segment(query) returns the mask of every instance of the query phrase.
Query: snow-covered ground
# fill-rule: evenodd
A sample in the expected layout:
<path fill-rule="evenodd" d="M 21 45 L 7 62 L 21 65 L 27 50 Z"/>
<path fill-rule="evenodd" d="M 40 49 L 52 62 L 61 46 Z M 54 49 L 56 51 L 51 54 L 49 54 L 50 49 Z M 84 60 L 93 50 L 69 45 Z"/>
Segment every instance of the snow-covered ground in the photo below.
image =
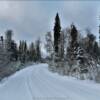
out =
<path fill-rule="evenodd" d="M 37 65 L 33 65 L 22 70 L 16 73 L 7 79 L 3 80 L 0 84 L 0 100 L 100 100 L 100 84 L 97 84 L 93 82 L 88 81 L 84 81 L 78 80 L 74 78 L 65 76 L 61 76 L 56 73 L 52 73 L 48 71 L 48 67 L 47 64 L 39 64 Z"/>

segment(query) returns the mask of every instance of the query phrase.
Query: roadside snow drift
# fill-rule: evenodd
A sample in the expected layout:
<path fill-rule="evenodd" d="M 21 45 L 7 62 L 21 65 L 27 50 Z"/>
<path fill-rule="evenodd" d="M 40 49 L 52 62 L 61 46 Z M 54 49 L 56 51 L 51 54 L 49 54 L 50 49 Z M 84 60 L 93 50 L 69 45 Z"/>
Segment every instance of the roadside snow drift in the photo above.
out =
<path fill-rule="evenodd" d="M 7 79 L 6 79 L 0 83 L 0 100 L 100 100 L 100 84 L 97 84 L 92 82 L 86 81 L 82 81 L 69 77 L 65 76 L 61 76 L 55 73 L 52 73 L 48 71 L 48 65 L 46 64 L 39 64 L 37 65 L 33 65 L 26 68 L 16 73 L 12 76 Z"/>

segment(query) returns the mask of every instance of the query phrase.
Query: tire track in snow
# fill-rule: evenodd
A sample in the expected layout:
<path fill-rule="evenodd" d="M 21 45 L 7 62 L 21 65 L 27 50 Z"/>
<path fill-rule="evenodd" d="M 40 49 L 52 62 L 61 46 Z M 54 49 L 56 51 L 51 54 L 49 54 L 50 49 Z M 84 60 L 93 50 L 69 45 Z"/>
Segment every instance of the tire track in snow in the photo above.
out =
<path fill-rule="evenodd" d="M 42 82 L 44 82 L 45 81 L 45 84 L 48 84 L 50 87 L 52 87 L 52 92 L 51 93 L 53 92 L 54 93 L 54 90 L 55 92 L 58 92 L 58 95 L 57 95 L 59 98 L 60 96 L 63 97 L 64 100 L 68 99 L 67 100 L 75 100 L 76 97 L 79 100 L 81 99 L 81 100 L 85 100 L 85 98 L 81 98 L 79 95 L 79 94 L 76 93 L 77 92 L 71 91 L 70 89 L 67 90 L 65 87 L 62 86 L 64 84 L 60 84 L 59 87 L 54 86 L 54 83 L 55 85 L 58 85 L 58 83 L 55 80 L 52 80 L 51 82 L 49 80 L 45 80 L 48 79 L 45 76 L 48 76 L 44 74 L 45 72 L 41 68 L 42 71 L 41 72 L 42 72 L 42 75 L 43 77 L 42 77 Z M 72 95 L 75 96 L 75 98 L 74 97 L 72 97 Z M 48 77 L 52 78 L 49 75 Z M 40 74 L 38 74 L 39 76 Z M 50 91 L 48 91 L 50 93 Z M 61 96 L 63 94 L 63 96 Z M 49 84 L 49 83 L 51 83 Z M 67 91 L 65 92 L 65 91 Z M 70 93 L 72 93 L 70 94 Z M 44 75 L 44 76 L 43 75 Z M 66 92 L 67 92 L 67 93 Z"/>
<path fill-rule="evenodd" d="M 37 69 L 36 69 L 31 73 L 30 74 L 27 78 L 27 85 L 32 98 L 32 100 L 37 100 L 38 96 L 36 96 L 37 94 L 42 96 L 43 95 L 42 92 L 39 94 L 39 93 L 41 90 L 41 87 L 38 85 L 40 84 L 41 84 L 38 80 L 34 72 L 37 72 Z M 32 75 L 34 79 L 33 80 L 31 79 Z M 31 83 L 32 83 L 32 84 L 31 85 Z M 33 86 L 35 87 L 32 87 Z M 38 83 L 39 83 L 39 84 L 38 84 Z"/>
<path fill-rule="evenodd" d="M 38 100 L 40 98 L 42 100 L 48 100 L 46 99 L 50 100 L 51 97 L 52 100 L 56 100 L 52 98 L 55 97 L 53 98 L 58 97 L 59 97 L 58 100 L 61 96 L 63 99 L 64 100 L 76 100 L 77 97 L 77 100 L 90 100 L 90 99 L 88 98 L 93 97 L 91 100 L 99 100 L 98 99 L 96 99 L 96 95 L 97 97 L 97 98 L 99 97 L 99 93 L 95 93 L 95 91 L 93 91 L 92 92 L 92 88 L 87 88 L 82 87 L 82 85 L 77 83 L 77 84 L 72 81 L 73 82 L 66 80 L 64 80 L 64 81 L 55 77 L 53 77 L 46 72 L 48 71 L 44 69 L 46 68 L 42 66 L 43 67 L 35 67 L 34 69 L 27 78 L 27 85 L 28 87 L 33 100 Z M 90 89 L 91 91 L 88 91 L 88 89 Z M 41 90 L 42 92 L 42 93 L 40 92 Z M 66 81 L 66 85 L 65 83 Z"/>
<path fill-rule="evenodd" d="M 39 72 L 39 69 L 35 69 L 35 72 L 34 73 L 31 73 L 31 75 L 30 75 L 31 77 L 30 78 L 34 78 L 34 79 L 30 79 L 30 81 L 33 81 L 29 83 L 34 83 L 34 81 L 38 83 L 41 84 L 42 87 L 44 87 L 44 88 L 38 87 L 38 84 L 36 84 L 36 87 L 37 87 L 38 91 L 41 91 L 41 90 L 47 90 L 47 91 L 45 91 L 42 93 L 40 98 L 44 100 L 45 99 L 45 100 L 50 99 L 50 98 L 53 99 L 53 97 L 55 97 L 56 99 L 60 99 L 56 96 L 56 97 L 55 96 L 52 96 L 52 97 L 51 96 L 49 96 L 50 94 L 48 95 L 48 92 L 51 93 L 54 91 L 50 92 L 50 90 L 52 90 L 52 87 L 50 86 L 49 88 L 46 82 L 46 84 L 44 84 L 45 81 L 43 79 L 41 79 L 41 77 L 38 72 Z M 31 94 L 33 96 L 32 98 L 35 97 L 33 96 L 33 93 L 32 93 L 33 91 L 32 91 L 33 89 L 32 89 L 32 85 L 29 86 L 31 87 L 31 91 L 30 90 Z M 65 97 L 60 97 L 61 99 L 66 100 Z M 57 94 L 57 92 L 56 92 L 56 95 L 61 95 L 61 94 Z M 69 98 L 68 100 L 70 100 Z M 34 77 L 31 76 L 34 76 Z M 34 80 L 34 79 L 36 79 Z M 32 74 L 33 74 L 33 75 Z M 48 91 L 49 90 L 49 91 Z M 48 92 L 47 92 L 48 91 Z M 53 94 L 52 94 L 53 95 Z M 42 98 L 43 97 L 43 98 Z M 67 97 L 68 98 L 68 97 Z"/>
<path fill-rule="evenodd" d="M 74 93 L 71 90 L 72 94 L 69 94 L 70 92 L 69 91 L 66 94 L 64 94 L 64 91 L 66 91 L 66 89 L 65 88 L 63 89 L 63 88 L 59 88 L 54 86 L 54 84 L 51 84 L 52 82 L 46 80 L 47 78 L 46 78 L 43 76 L 43 71 L 41 71 L 42 73 L 41 74 L 39 74 L 40 72 L 39 72 L 40 69 L 38 69 L 38 73 L 37 73 L 37 76 L 36 73 L 35 74 L 36 76 L 35 77 L 37 77 L 38 76 L 37 80 L 38 79 L 38 82 L 42 84 L 42 87 L 43 85 L 46 86 L 48 84 L 48 86 L 47 87 L 45 87 L 47 90 L 50 90 L 47 93 L 54 93 L 54 95 L 52 94 L 52 97 L 58 97 L 61 98 L 62 97 L 63 100 L 66 100 L 67 99 L 67 100 L 72 100 L 72 94 L 75 95 L 77 98 L 82 100 L 82 98 L 79 97 L 80 96 Z M 42 79 L 40 78 L 41 77 L 41 74 L 42 74 L 43 77 L 42 77 Z M 48 88 L 48 86 L 51 86 Z M 58 91 L 60 91 L 60 93 Z M 56 96 L 53 96 L 56 95 Z M 51 83 L 49 84 L 49 83 Z M 55 91 L 55 93 L 54 92 Z M 47 96 L 47 95 L 45 94 Z M 45 79 L 44 78 L 45 78 Z M 51 91 L 52 90 L 52 91 Z M 63 95 L 62 94 L 63 94 Z M 62 95 L 62 96 L 61 96 Z M 73 100 L 74 100 L 74 99 Z M 84 100 L 84 99 L 83 100 Z"/>
<path fill-rule="evenodd" d="M 34 97 L 32 93 L 32 89 L 29 82 L 29 77 L 26 78 L 26 82 L 28 89 L 28 90 L 31 96 L 32 100 L 34 100 L 34 98 L 32 97 Z"/>

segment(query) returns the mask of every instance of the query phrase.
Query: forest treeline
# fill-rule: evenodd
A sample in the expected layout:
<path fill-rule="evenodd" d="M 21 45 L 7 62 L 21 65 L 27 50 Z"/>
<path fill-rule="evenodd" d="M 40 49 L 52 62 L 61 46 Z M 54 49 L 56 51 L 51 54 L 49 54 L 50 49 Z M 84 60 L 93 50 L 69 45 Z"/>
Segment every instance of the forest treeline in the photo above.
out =
<path fill-rule="evenodd" d="M 96 40 L 96 36 L 92 33 L 90 29 L 87 28 L 85 31 L 86 36 L 82 35 L 81 30 L 80 32 L 73 22 L 70 26 L 64 29 L 61 28 L 61 24 L 59 16 L 59 14 L 57 13 L 55 18 L 55 22 L 54 26 L 53 33 L 52 32 L 48 32 L 46 35 L 46 49 L 48 53 L 48 62 L 50 70 L 55 71 L 61 74 L 65 75 L 69 75 L 82 79 L 87 79 L 98 80 L 98 77 L 100 77 L 100 48 L 99 44 Z"/>
<path fill-rule="evenodd" d="M 5 34 L 5 38 L 4 39 L 2 35 L 0 38 L 0 54 L 0 60 L 1 58 L 0 64 L 1 68 L 1 72 L 7 68 L 3 69 L 5 65 L 6 63 L 6 65 L 11 62 L 20 62 L 21 64 L 25 64 L 29 62 L 39 62 L 39 63 L 43 62 L 47 62 L 49 65 L 49 69 L 55 72 L 57 72 L 64 75 L 70 75 L 76 77 L 80 79 L 90 79 L 100 81 L 100 49 L 99 42 L 96 41 L 96 36 L 92 33 L 90 29 L 87 28 L 85 31 L 86 36 L 82 35 L 81 31 L 79 31 L 79 30 L 73 22 L 70 26 L 63 29 L 61 25 L 59 14 L 57 12 L 55 19 L 55 23 L 54 25 L 53 32 L 47 32 L 47 34 L 45 36 L 45 43 L 44 43 L 46 51 L 47 56 L 46 54 L 45 60 L 41 55 L 41 42 L 39 37 L 35 42 L 31 42 L 28 46 L 27 41 L 23 40 L 20 40 L 19 45 L 12 39 L 13 30 L 7 30 Z M 9 69 L 11 68 L 10 66 Z"/>

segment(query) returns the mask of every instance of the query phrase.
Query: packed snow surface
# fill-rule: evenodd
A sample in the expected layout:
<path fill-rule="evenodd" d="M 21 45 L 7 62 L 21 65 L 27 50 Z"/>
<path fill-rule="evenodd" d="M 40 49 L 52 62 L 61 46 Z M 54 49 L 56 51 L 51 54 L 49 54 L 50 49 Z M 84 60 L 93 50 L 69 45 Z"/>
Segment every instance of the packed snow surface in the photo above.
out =
<path fill-rule="evenodd" d="M 94 83 L 94 82 L 78 80 L 74 78 L 65 76 L 61 76 L 56 73 L 53 73 L 48 70 L 48 65 L 46 64 L 36 64 L 38 65 L 33 65 L 26 68 L 20 71 L 15 73 L 15 74 L 8 78 L 4 80 L 0 83 L 0 100 L 100 100 L 100 84 Z"/>

